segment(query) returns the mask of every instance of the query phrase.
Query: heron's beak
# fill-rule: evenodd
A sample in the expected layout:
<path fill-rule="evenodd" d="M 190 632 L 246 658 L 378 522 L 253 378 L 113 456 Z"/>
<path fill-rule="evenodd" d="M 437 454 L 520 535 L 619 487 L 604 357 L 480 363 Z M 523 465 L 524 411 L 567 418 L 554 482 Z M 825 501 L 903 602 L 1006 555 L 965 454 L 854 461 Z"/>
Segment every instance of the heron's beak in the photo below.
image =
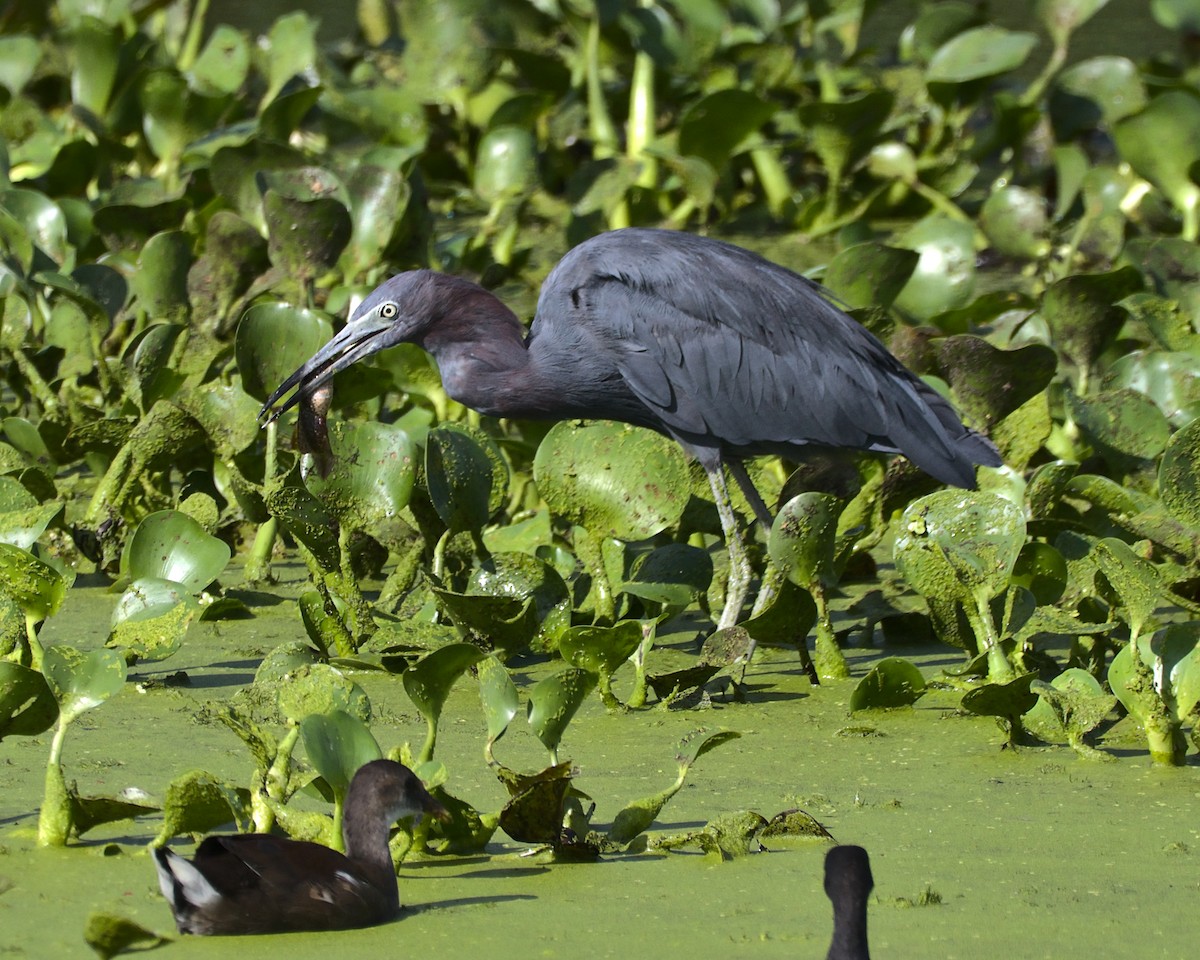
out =
<path fill-rule="evenodd" d="M 395 342 L 383 336 L 394 327 L 395 322 L 382 319 L 374 311 L 350 322 L 309 360 L 287 378 L 266 401 L 258 415 L 263 427 L 276 420 L 284 413 L 298 403 L 303 393 L 311 393 L 331 380 L 336 373 Z M 297 388 L 291 397 L 280 403 L 280 399 L 293 388 Z"/>

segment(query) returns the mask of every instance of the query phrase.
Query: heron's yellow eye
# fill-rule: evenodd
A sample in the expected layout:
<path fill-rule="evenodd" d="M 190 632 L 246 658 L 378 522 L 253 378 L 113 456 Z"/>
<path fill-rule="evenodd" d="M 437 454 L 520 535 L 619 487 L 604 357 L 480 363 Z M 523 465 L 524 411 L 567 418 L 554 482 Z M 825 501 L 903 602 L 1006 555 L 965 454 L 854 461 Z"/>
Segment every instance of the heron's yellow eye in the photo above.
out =
<path fill-rule="evenodd" d="M 398 314 L 398 309 L 395 303 L 391 302 L 386 302 L 379 308 L 379 314 L 383 319 L 388 320 L 392 319 Z"/>

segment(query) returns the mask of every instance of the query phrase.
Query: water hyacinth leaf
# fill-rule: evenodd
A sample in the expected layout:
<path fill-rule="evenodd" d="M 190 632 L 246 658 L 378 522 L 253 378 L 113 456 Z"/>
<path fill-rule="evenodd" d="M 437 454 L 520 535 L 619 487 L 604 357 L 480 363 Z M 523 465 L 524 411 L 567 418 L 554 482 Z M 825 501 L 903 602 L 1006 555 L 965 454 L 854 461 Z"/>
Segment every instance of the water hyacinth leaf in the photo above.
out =
<path fill-rule="evenodd" d="M 991 24 L 967 30 L 958 34 L 939 47 L 930 60 L 925 75 L 926 83 L 960 84 L 1010 72 L 1023 64 L 1038 41 L 1036 34 L 1006 30 Z"/>
<path fill-rule="evenodd" d="M 1200 358 L 1191 352 L 1151 350 L 1131 352 L 1119 358 L 1106 370 L 1102 386 L 1106 389 L 1132 389 L 1151 398 L 1173 427 L 1181 428 L 1200 417 Z"/>
<path fill-rule="evenodd" d="M 163 824 L 152 845 L 160 847 L 173 837 L 184 834 L 199 836 L 230 823 L 237 824 L 239 831 L 247 823 L 250 804 L 250 792 L 202 770 L 193 770 L 176 778 L 167 786 L 163 803 Z"/>
<path fill-rule="evenodd" d="M 406 431 L 396 426 L 372 421 L 359 423 L 340 421 L 331 425 L 329 437 L 333 463 L 328 476 L 322 478 L 311 472 L 305 481 L 308 488 L 340 522 L 359 530 L 377 531 L 385 527 L 408 504 L 415 479 L 417 447 Z"/>
<path fill-rule="evenodd" d="M 405 690 L 413 704 L 428 722 L 436 724 L 453 684 L 468 670 L 486 656 L 486 652 L 469 643 L 452 643 L 438 649 L 423 657 L 401 675 Z"/>
<path fill-rule="evenodd" d="M 247 290 L 254 278 L 265 272 L 269 264 L 265 240 L 251 224 L 234 212 L 222 209 L 215 212 L 207 223 L 203 251 L 189 269 L 187 279 L 188 296 L 195 322 L 207 326 L 219 321 L 223 324 L 237 297 Z"/>
<path fill-rule="evenodd" d="M 1060 138 L 1067 139 L 1100 126 L 1109 126 L 1140 111 L 1147 102 L 1146 87 L 1133 60 L 1119 56 L 1098 56 L 1073 64 L 1058 75 L 1049 103 L 1051 119 Z"/>
<path fill-rule="evenodd" d="M 530 610 L 536 622 L 536 632 L 532 637 L 526 636 L 519 641 L 541 651 L 555 650 L 561 633 L 571 625 L 571 594 L 561 575 L 551 566 L 538 558 L 519 553 L 496 553 L 489 561 L 473 571 L 467 585 L 467 593 L 514 599 L 524 602 L 532 598 L 533 604 Z M 510 644 L 506 642 L 497 645 L 510 649 Z M 495 633 L 488 632 L 495 642 Z"/>
<path fill-rule="evenodd" d="M 0 660 L 0 742 L 7 736 L 35 736 L 50 728 L 58 718 L 58 704 L 42 673 L 7 660 Z"/>
<path fill-rule="evenodd" d="M 208 534 L 198 522 L 186 514 L 172 509 L 149 514 L 137 527 L 127 546 L 127 569 L 134 579 L 146 577 L 170 580 L 183 585 L 190 593 L 198 593 L 205 589 L 223 572 L 232 555 L 228 544 Z"/>
<path fill-rule="evenodd" d="M 218 24 L 213 29 L 205 45 L 189 71 L 189 78 L 193 87 L 201 93 L 209 96 L 236 93 L 246 79 L 250 65 L 250 47 L 243 33 L 225 24 Z"/>
<path fill-rule="evenodd" d="M 306 284 L 332 269 L 349 242 L 352 232 L 352 222 L 349 210 L 340 202 L 330 196 L 301 201 L 269 189 L 263 196 L 263 212 L 268 231 L 268 254 L 273 265 Z"/>
<path fill-rule="evenodd" d="M 519 698 L 517 689 L 503 663 L 496 656 L 487 656 L 479 661 L 477 669 L 480 686 L 480 697 L 487 725 L 487 733 L 489 744 L 499 739 L 507 729 L 509 724 L 519 711 Z"/>
<path fill-rule="evenodd" d="M 177 397 L 179 405 L 201 426 L 220 457 L 231 460 L 252 445 L 258 436 L 257 415 L 259 404 L 239 386 L 232 383 L 209 381 Z"/>
<path fill-rule="evenodd" d="M 838 521 L 843 504 L 840 499 L 829 494 L 807 492 L 792 498 L 779 510 L 768 539 L 768 551 L 772 560 L 797 584 L 807 589 L 817 585 L 832 586 L 836 581 L 834 558 Z"/>
<path fill-rule="evenodd" d="M 60 608 L 65 598 L 67 585 L 58 570 L 25 550 L 7 543 L 0 542 L 0 591 L 20 607 L 26 616 L 38 621 L 54 615 Z"/>
<path fill-rule="evenodd" d="M 839 251 L 830 262 L 822 279 L 822 284 L 851 309 L 859 309 L 877 306 L 887 309 L 902 289 L 917 266 L 919 256 L 915 251 L 873 242 L 867 242 L 854 245 Z"/>
<path fill-rule="evenodd" d="M 114 611 L 107 646 L 118 649 L 138 660 L 161 660 L 171 655 L 179 649 L 193 620 L 199 612 L 199 607 L 190 596 L 182 592 L 181 585 L 172 581 L 152 578 L 143 578 L 132 582 L 120 599 Z"/>
<path fill-rule="evenodd" d="M 978 715 L 996 717 L 1013 723 L 1015 730 L 1018 726 L 1022 715 L 1026 713 L 1036 704 L 1038 697 L 1031 689 L 1032 682 L 1037 678 L 1036 674 L 1031 673 L 1022 675 L 1004 683 L 988 683 L 974 688 L 964 695 L 961 702 L 962 708 Z"/>
<path fill-rule="evenodd" d="M 22 550 L 29 550 L 42 534 L 50 523 L 62 510 L 64 505 L 60 500 L 43 504 L 26 506 L 18 509 L 5 509 L 0 506 L 0 543 L 11 545 Z M 6 477 L 0 477 L 0 481 L 11 480 Z"/>
<path fill-rule="evenodd" d="M 1124 541 L 1113 538 L 1107 538 L 1095 544 L 1094 555 L 1103 580 L 1098 584 L 1118 604 L 1134 638 L 1142 634 L 1164 596 L 1165 585 L 1155 566 L 1135 553 Z"/>
<path fill-rule="evenodd" d="M 1077 667 L 1065 670 L 1050 682 L 1035 680 L 1031 686 L 1032 691 L 1038 694 L 1039 702 L 1024 715 L 1024 722 L 1027 728 L 1042 739 L 1059 743 L 1064 739 L 1082 756 L 1088 759 L 1112 759 L 1110 755 L 1103 754 L 1083 742 L 1083 737 L 1105 719 L 1117 703 L 1117 698 L 1106 692 L 1098 680 L 1088 671 Z"/>
<path fill-rule="evenodd" d="M 646 539 L 679 522 L 691 490 L 688 468 L 678 445 L 651 430 L 605 421 L 563 421 L 555 424 L 540 444 L 533 465 L 534 480 L 540 493 L 556 517 L 581 526 L 597 537 L 611 537 L 629 542 Z"/>
<path fill-rule="evenodd" d="M 1170 435 L 1170 427 L 1164 415 L 1149 397 L 1130 389 L 1121 389 L 1080 397 L 1070 393 L 1067 399 L 1072 418 L 1082 432 L 1102 454 L 1148 459 L 1156 458 L 1164 449 Z"/>
<path fill-rule="evenodd" d="M 1131 267 L 1124 267 L 1113 272 L 1070 276 L 1054 283 L 1043 297 L 1040 312 L 1049 328 L 1054 345 L 1085 371 L 1090 369 L 1116 336 L 1126 319 L 1125 311 L 1114 305 L 1142 288 L 1142 280 L 1138 271 Z"/>
<path fill-rule="evenodd" d="M 1061 553 L 1052 544 L 1031 540 L 1023 545 L 1013 569 L 1010 582 L 1029 590 L 1038 605 L 1050 605 L 1058 602 L 1066 589 L 1069 577 L 1067 564 Z"/>
<path fill-rule="evenodd" d="M 66 218 L 61 208 L 52 199 L 37 191 L 26 188 L 10 188 L 0 192 L 0 206 L 12 216 L 26 231 L 36 247 L 56 264 L 63 265 L 67 259 L 69 248 Z"/>
<path fill-rule="evenodd" d="M 1141 112 L 1121 120 L 1113 127 L 1113 138 L 1119 154 L 1135 171 L 1162 191 L 1184 216 L 1183 239 L 1195 242 L 1200 224 L 1200 187 L 1190 178 L 1189 169 L 1200 157 L 1200 99 L 1182 90 L 1172 90 L 1153 98 Z"/>
<path fill-rule="evenodd" d="M 279 519 L 286 529 L 310 551 L 320 566 L 327 571 L 339 571 L 341 564 L 341 552 L 337 534 L 336 521 L 320 500 L 315 497 L 299 482 L 298 471 L 294 470 L 288 476 L 268 483 L 263 491 L 266 504 L 271 515 Z"/>
<path fill-rule="evenodd" d="M 694 156 L 706 161 L 714 170 L 721 171 L 731 158 L 751 145 L 753 135 L 777 112 L 777 105 L 763 99 L 749 90 L 731 88 L 707 94 L 689 106 L 680 118 L 678 152 L 683 156 Z"/>
<path fill-rule="evenodd" d="M 895 544 L 895 559 L 902 576 L 923 596 L 951 600 L 978 595 L 988 599 L 996 596 L 1006 588 L 1025 538 L 1025 521 L 1021 508 L 1007 500 L 991 493 L 944 490 L 913 501 L 901 516 L 901 533 Z"/>
<path fill-rule="evenodd" d="M 186 321 L 190 309 L 188 295 L 188 273 L 192 263 L 192 238 L 180 230 L 158 232 L 147 240 L 138 259 L 138 265 L 130 280 L 130 287 L 139 311 L 155 320 Z"/>
<path fill-rule="evenodd" d="M 0 37 L 0 86 L 4 87 L 13 95 L 20 93 L 33 75 L 41 58 L 41 48 L 37 40 L 30 36 L 20 35 Z"/>
<path fill-rule="evenodd" d="M 122 953 L 131 952 L 134 947 L 148 949 L 171 942 L 171 938 L 159 934 L 138 924 L 129 918 L 94 909 L 86 919 L 83 934 L 84 941 L 101 960 L 107 960 Z"/>
<path fill-rule="evenodd" d="M 771 605 L 756 616 L 739 624 L 761 645 L 802 645 L 817 620 L 817 609 L 811 593 L 786 579 Z"/>
<path fill-rule="evenodd" d="M 640 620 L 624 620 L 611 627 L 602 627 L 582 625 L 572 627 L 563 633 L 559 641 L 559 651 L 565 661 L 574 666 L 594 674 L 602 679 L 610 677 L 641 645 L 643 634 Z"/>
<path fill-rule="evenodd" d="M 315 74 L 317 55 L 316 36 L 317 24 L 303 11 L 282 16 L 275 20 L 266 36 L 263 46 L 267 64 L 266 70 L 268 87 L 261 102 L 269 103 L 294 76 Z"/>
<path fill-rule="evenodd" d="M 72 829 L 75 835 L 81 837 L 95 826 L 134 818 L 158 812 L 160 808 L 149 803 L 138 802 L 120 797 L 101 796 L 97 797 L 81 797 L 73 786 L 68 788 L 71 811 Z"/>
<path fill-rule="evenodd" d="M 344 713 L 365 724 L 370 720 L 372 711 L 369 697 L 359 685 L 333 666 L 322 662 L 300 666 L 284 676 L 278 684 L 278 704 L 281 713 L 292 722 L 299 722 L 311 714 Z"/>
<path fill-rule="evenodd" d="M 889 657 L 880 660 L 856 686 L 850 697 L 850 710 L 891 708 L 912 705 L 925 693 L 925 681 L 918 668 L 903 658 Z"/>
<path fill-rule="evenodd" d="M 126 677 L 126 665 L 123 656 L 116 651 L 102 648 L 86 653 L 65 645 L 47 647 L 43 656 L 43 674 L 59 706 L 61 723 L 70 723 L 80 714 L 101 704 L 123 688 Z"/>
<path fill-rule="evenodd" d="M 501 767 L 497 774 L 510 793 L 510 800 L 506 803 L 499 816 L 499 825 L 510 838 L 523 843 L 544 843 L 557 844 L 561 839 L 565 801 L 570 790 L 573 764 L 568 761 L 548 768 L 532 776 L 516 774 Z"/>
<path fill-rule="evenodd" d="M 892 240 L 894 246 L 916 251 L 919 256 L 917 265 L 894 302 L 897 309 L 918 320 L 927 320 L 939 314 L 966 306 L 973 297 L 976 276 L 975 267 L 974 231 L 970 224 L 935 214 L 926 217 Z"/>
<path fill-rule="evenodd" d="M 1109 0 L 1037 0 L 1035 7 L 1035 14 L 1045 27 L 1057 45 L 1065 44 L 1071 33 L 1085 23 L 1109 2 Z"/>
<path fill-rule="evenodd" d="M 1159 466 L 1158 477 L 1158 491 L 1164 505 L 1172 516 L 1193 529 L 1200 529 L 1200 420 L 1196 420 L 1177 432 L 1169 441 Z"/>
<path fill-rule="evenodd" d="M 90 16 L 82 16 L 75 21 L 70 31 L 71 47 L 71 98 L 73 103 L 88 111 L 96 118 L 103 118 L 106 113 L 118 71 L 121 44 L 120 33 L 116 28 Z"/>
<path fill-rule="evenodd" d="M 683 608 L 707 591 L 712 579 L 713 569 L 712 558 L 705 550 L 686 544 L 666 544 L 639 558 L 632 572 L 632 578 L 621 585 L 621 591 L 661 604 L 668 608 Z"/>
<path fill-rule="evenodd" d="M 1033 190 L 1014 185 L 1007 185 L 992 193 L 985 202 L 980 212 L 980 225 L 993 249 L 1005 256 L 1021 259 L 1036 259 L 1044 256 L 1050 251 L 1050 243 L 1047 238 L 1048 216 L 1044 198 Z"/>
<path fill-rule="evenodd" d="M 300 721 L 301 735 L 309 761 L 334 792 L 335 797 L 343 797 L 355 772 L 364 764 L 383 757 L 383 753 L 367 725 L 357 717 L 339 710 L 326 713 L 309 714 Z"/>
<path fill-rule="evenodd" d="M 529 192 L 537 183 L 537 143 L 531 131 L 517 125 L 492 126 L 481 138 L 477 150 L 474 177 L 474 191 L 484 200 L 490 203 Z"/>
<path fill-rule="evenodd" d="M 887 90 L 876 89 L 839 101 L 810 101 L 797 107 L 797 115 L 832 183 L 840 183 L 844 172 L 863 156 L 877 138 L 892 109 L 895 96 Z"/>
<path fill-rule="evenodd" d="M 467 644 L 478 649 L 485 648 L 493 650 L 504 660 L 528 648 L 539 633 L 536 599 L 531 594 L 523 597 L 460 593 L 434 585 L 431 590 L 440 607 L 445 610 L 462 635 L 478 643 Z"/>
<path fill-rule="evenodd" d="M 252 305 L 240 319 L 235 340 L 235 355 L 244 391 L 261 403 L 281 383 L 332 337 L 331 320 L 318 312 L 295 307 L 281 302 L 275 303 L 265 302 Z"/>
<path fill-rule="evenodd" d="M 598 681 L 595 675 L 579 668 L 568 668 L 541 680 L 530 690 L 527 711 L 527 719 L 534 733 L 551 754 L 552 758 L 556 758 L 558 745 L 566 728 L 585 699 Z"/>
<path fill-rule="evenodd" d="M 481 430 L 463 424 L 443 423 L 429 431 L 426 441 L 426 473 L 429 496 L 443 522 L 451 532 L 479 531 L 503 504 L 508 485 L 508 469 L 495 442 Z"/>
<path fill-rule="evenodd" d="M 379 263 L 411 196 L 411 187 L 399 170 L 364 162 L 355 168 L 346 183 L 350 199 L 353 223 L 351 238 L 343 259 L 349 259 L 349 276 L 358 276 L 368 271 Z"/>
<path fill-rule="evenodd" d="M 970 335 L 957 335 L 938 339 L 934 343 L 938 374 L 950 384 L 955 396 L 969 423 L 985 429 L 1002 420 L 1046 388 L 1054 376 L 1058 361 L 1052 349 L 1042 344 L 1029 344 L 1015 349 L 1005 350 L 995 347 L 982 338 Z"/>

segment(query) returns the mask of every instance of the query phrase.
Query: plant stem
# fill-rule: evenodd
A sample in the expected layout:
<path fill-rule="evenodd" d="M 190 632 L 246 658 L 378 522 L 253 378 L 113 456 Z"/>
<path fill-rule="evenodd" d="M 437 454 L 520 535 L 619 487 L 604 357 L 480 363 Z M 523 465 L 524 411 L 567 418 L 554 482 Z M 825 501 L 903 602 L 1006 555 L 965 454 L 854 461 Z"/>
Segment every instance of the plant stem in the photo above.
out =
<path fill-rule="evenodd" d="M 843 654 L 838 646 L 829 613 L 828 603 L 824 587 L 817 581 L 809 588 L 817 607 L 816 641 L 813 660 L 819 677 L 823 679 L 847 679 L 850 673 Z"/>
<path fill-rule="evenodd" d="M 72 825 L 69 796 L 61 766 L 61 757 L 66 730 L 71 720 L 60 714 L 50 750 L 46 771 L 43 803 L 39 814 L 38 831 L 38 845 L 43 846 L 64 846 Z"/>

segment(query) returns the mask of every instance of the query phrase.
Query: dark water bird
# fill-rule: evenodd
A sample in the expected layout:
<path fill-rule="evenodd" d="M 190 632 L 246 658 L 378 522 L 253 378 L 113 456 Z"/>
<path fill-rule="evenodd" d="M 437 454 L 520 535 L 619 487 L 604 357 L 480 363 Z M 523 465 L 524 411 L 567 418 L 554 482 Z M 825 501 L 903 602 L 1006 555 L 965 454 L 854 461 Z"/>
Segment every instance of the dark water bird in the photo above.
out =
<path fill-rule="evenodd" d="M 870 960 L 867 932 L 867 898 L 874 886 L 868 854 L 863 847 L 851 845 L 838 845 L 829 850 L 826 856 L 824 886 L 826 893 L 833 905 L 834 930 L 827 960 Z"/>
<path fill-rule="evenodd" d="M 306 930 L 330 930 L 368 926 L 395 918 L 401 912 L 396 877 L 388 847 L 389 826 L 399 818 L 424 812 L 444 821 L 449 815 L 408 768 L 391 760 L 376 760 L 362 766 L 354 775 L 346 795 L 343 816 L 345 855 L 322 845 L 260 834 L 217 835 L 204 838 L 191 862 L 164 848 L 153 849 L 160 888 L 171 906 L 179 932 L 199 935 L 252 934 Z"/>
<path fill-rule="evenodd" d="M 261 412 L 274 418 L 355 362 L 401 342 L 417 343 L 435 357 L 447 395 L 485 415 L 528 419 L 612 419 L 651 428 L 677 440 L 706 469 L 730 555 L 729 588 L 719 627 L 736 623 L 753 576 L 727 490 L 724 467 L 737 479 L 759 520 L 769 528 L 771 516 L 744 469 L 744 458 L 773 453 L 796 461 L 821 448 L 843 448 L 901 454 L 945 484 L 974 488 L 976 464 L 1000 466 L 1000 456 L 988 439 L 965 427 L 949 403 L 904 367 L 873 335 L 824 297 L 820 285 L 738 246 L 681 232 L 633 228 L 598 235 L 573 248 L 546 277 L 529 332 L 498 298 L 470 281 L 425 270 L 400 273 L 367 295 L 344 328 L 273 393 Z M 297 393 L 280 404 L 281 398 L 295 386 Z"/>

